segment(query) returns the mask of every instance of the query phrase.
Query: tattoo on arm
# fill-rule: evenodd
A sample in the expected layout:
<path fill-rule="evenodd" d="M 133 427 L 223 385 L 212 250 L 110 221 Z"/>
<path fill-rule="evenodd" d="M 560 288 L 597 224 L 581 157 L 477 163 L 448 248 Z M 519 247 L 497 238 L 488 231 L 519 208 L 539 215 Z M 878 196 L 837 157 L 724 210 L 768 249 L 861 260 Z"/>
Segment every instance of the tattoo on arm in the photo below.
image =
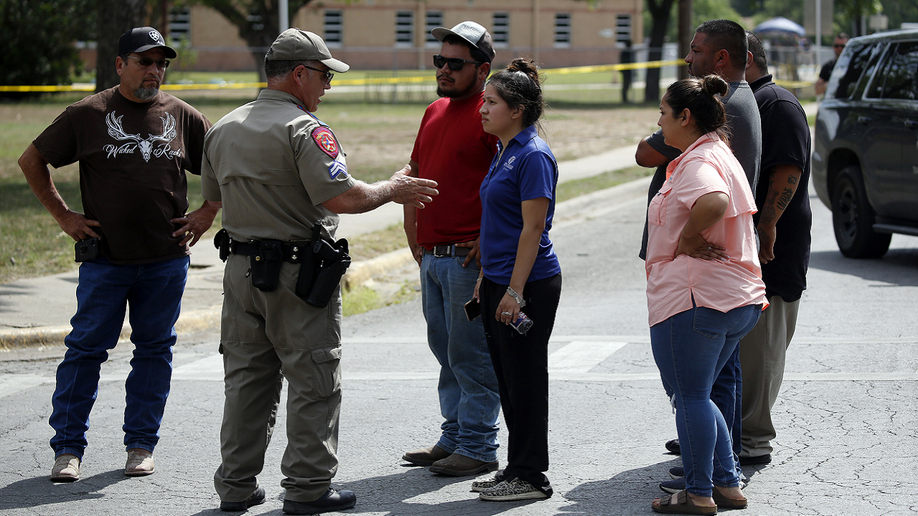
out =
<path fill-rule="evenodd" d="M 794 194 L 793 190 L 789 188 L 785 188 L 778 196 L 775 206 L 783 212 L 788 206 Z"/>

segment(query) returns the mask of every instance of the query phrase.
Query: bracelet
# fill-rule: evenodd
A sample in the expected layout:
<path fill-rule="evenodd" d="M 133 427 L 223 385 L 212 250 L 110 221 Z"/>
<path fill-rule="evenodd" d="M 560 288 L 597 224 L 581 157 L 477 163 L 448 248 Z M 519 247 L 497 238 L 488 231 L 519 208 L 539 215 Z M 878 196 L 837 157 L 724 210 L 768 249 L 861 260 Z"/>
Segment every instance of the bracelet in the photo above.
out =
<path fill-rule="evenodd" d="M 521 308 L 525 307 L 525 302 L 523 299 L 512 287 L 508 286 L 507 290 L 507 294 L 511 296 L 518 303 Z"/>

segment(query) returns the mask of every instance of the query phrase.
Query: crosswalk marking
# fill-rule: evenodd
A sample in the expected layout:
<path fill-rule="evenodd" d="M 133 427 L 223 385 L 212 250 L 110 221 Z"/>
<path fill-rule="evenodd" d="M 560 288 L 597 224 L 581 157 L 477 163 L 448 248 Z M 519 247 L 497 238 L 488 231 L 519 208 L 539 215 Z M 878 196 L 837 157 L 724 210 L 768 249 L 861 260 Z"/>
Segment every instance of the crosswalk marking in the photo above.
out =
<path fill-rule="evenodd" d="M 549 356 L 550 381 L 591 382 L 625 382 L 648 381 L 659 382 L 659 375 L 654 368 L 641 373 L 610 373 L 596 368 L 629 344 L 650 345 L 647 336 L 558 336 L 552 339 L 550 347 L 553 351 Z M 897 381 L 918 382 L 918 371 L 912 370 L 865 372 L 847 370 L 818 373 L 789 371 L 784 376 L 786 382 L 835 381 Z M 429 369 L 410 371 L 387 371 L 369 370 L 357 361 L 345 360 L 342 373 L 344 382 L 407 381 L 437 382 L 438 370 L 434 361 Z M 223 381 L 222 357 L 218 352 L 198 358 L 186 355 L 191 361 L 175 367 L 172 377 L 174 381 Z M 34 388 L 53 389 L 55 379 L 54 370 L 49 370 L 47 374 L 23 373 L 5 373 L 0 376 L 0 399 Z M 129 363 L 122 361 L 104 365 L 100 382 L 123 382 L 130 370 Z M 373 338 L 345 339 L 344 346 L 399 344 L 427 343 L 425 339 Z M 845 339 L 799 339 L 796 347 L 815 346 L 862 345 Z M 177 353 L 177 362 L 183 362 Z M 891 343 L 884 339 L 883 344 Z"/>
<path fill-rule="evenodd" d="M 587 373 L 627 344 L 627 342 L 599 342 L 573 341 L 549 355 L 549 373 Z"/>

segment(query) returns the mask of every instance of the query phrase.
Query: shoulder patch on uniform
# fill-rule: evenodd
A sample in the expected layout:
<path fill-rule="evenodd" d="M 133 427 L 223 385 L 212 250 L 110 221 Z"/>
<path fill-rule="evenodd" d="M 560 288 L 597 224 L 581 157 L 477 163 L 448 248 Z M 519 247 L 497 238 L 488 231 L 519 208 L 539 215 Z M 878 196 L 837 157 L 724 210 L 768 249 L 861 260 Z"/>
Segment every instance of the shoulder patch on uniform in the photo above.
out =
<path fill-rule="evenodd" d="M 332 179 L 345 179 L 347 176 L 347 168 L 346 164 L 336 160 L 337 161 L 333 161 L 328 170 L 329 174 Z M 340 174 L 340 178 L 338 177 Z"/>
<path fill-rule="evenodd" d="M 319 148 L 333 159 L 337 157 L 339 153 L 339 148 L 336 140 L 332 132 L 328 127 L 320 126 L 312 131 L 312 137 Z"/>

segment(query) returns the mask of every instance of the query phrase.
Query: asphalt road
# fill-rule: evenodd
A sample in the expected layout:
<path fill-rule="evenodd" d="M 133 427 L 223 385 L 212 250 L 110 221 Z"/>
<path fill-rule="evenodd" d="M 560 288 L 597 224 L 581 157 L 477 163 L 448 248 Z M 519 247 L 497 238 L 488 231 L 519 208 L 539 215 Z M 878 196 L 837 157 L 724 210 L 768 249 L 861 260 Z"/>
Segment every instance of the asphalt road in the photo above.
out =
<path fill-rule="evenodd" d="M 436 365 L 426 345 L 419 300 L 347 318 L 344 323 L 344 395 L 336 486 L 351 489 L 359 495 L 356 508 L 341 514 L 445 516 L 650 514 L 650 499 L 662 495 L 656 485 L 679 460 L 664 451 L 663 442 L 675 436 L 673 419 L 650 354 L 642 263 L 637 257 L 646 198 L 639 191 L 622 200 L 597 196 L 590 209 L 557 223 L 552 234 L 563 267 L 564 289 L 551 347 L 551 478 L 556 495 L 545 502 L 484 503 L 468 490 L 471 480 L 434 476 L 423 468 L 407 467 L 399 460 L 404 451 L 435 443 L 439 424 L 436 391 Z M 891 252 L 882 260 L 856 261 L 842 258 L 835 246 L 828 212 L 814 196 L 814 241 L 807 292 L 803 298 L 797 333 L 789 351 L 786 378 L 774 415 L 779 430 L 773 464 L 748 469 L 748 515 L 901 515 L 918 513 L 918 330 L 914 305 L 918 295 L 918 238 L 894 236 Z M 52 461 L 47 420 L 57 359 L 12 352 L 0 364 L 0 465 L 0 509 L 4 515 L 220 515 L 211 479 L 219 460 L 218 433 L 222 409 L 222 375 L 215 331 L 181 336 L 176 350 L 173 388 L 156 452 L 157 472 L 149 477 L 128 479 L 122 473 L 125 456 L 120 428 L 124 402 L 123 381 L 129 368 L 129 346 L 117 348 L 104 366 L 81 482 L 55 485 L 47 480 Z M 283 409 L 260 481 L 267 491 L 268 501 L 248 514 L 281 514 L 280 458 L 285 442 Z"/>

